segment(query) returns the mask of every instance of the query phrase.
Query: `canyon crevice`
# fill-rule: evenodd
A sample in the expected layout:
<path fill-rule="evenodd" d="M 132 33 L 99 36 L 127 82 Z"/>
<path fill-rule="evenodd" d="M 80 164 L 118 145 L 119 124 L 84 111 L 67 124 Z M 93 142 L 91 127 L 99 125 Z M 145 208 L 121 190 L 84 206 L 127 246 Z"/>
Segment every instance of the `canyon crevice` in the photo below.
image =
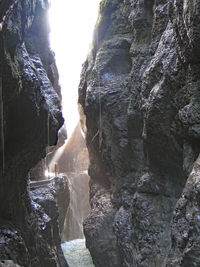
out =
<path fill-rule="evenodd" d="M 200 32 L 200 0 L 101 0 L 99 14 L 94 34 L 93 46 L 88 57 L 83 66 L 79 88 L 79 106 L 82 128 L 86 136 L 86 142 L 89 154 L 90 198 L 91 210 L 84 222 L 84 231 L 86 242 L 96 267 L 177 267 L 200 266 L 200 183 L 199 179 L 200 167 L 199 149 L 200 139 L 200 105 L 199 92 L 200 80 L 199 76 Z M 0 265 L 32 267 L 68 267 L 61 248 L 60 231 L 69 238 L 68 226 L 69 220 L 65 218 L 69 202 L 69 185 L 65 176 L 61 175 L 50 181 L 41 181 L 47 152 L 52 152 L 57 143 L 58 133 L 64 122 L 61 110 L 61 95 L 54 55 L 49 46 L 49 27 L 47 20 L 48 0 L 0 0 L 0 195 Z M 83 163 L 82 171 L 88 163 L 82 161 L 85 152 L 76 147 L 71 155 L 67 149 L 60 161 L 64 173 L 67 167 L 72 173 L 78 161 Z M 40 181 L 30 182 L 30 177 Z M 81 138 L 80 131 L 75 138 Z M 74 162 L 75 153 L 77 162 Z"/>

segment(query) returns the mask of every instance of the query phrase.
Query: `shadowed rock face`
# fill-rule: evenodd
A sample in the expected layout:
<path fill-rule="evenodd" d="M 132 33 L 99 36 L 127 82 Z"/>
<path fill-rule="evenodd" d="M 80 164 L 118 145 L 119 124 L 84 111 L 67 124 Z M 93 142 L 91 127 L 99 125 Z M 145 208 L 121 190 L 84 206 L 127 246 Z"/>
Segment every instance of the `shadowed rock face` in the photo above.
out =
<path fill-rule="evenodd" d="M 199 262 L 198 201 L 198 161 L 194 164 L 199 154 L 199 112 L 200 108 L 199 95 L 199 49 L 200 1 L 126 0 L 102 0 L 100 6 L 100 12 L 94 36 L 93 48 L 83 67 L 79 89 L 79 102 L 83 109 L 86 120 L 87 133 L 86 137 L 90 160 L 89 173 L 91 178 L 90 191 L 91 212 L 84 223 L 84 228 L 87 244 L 96 266 L 130 267 L 135 266 L 145 267 L 162 266 L 198 266 Z"/>
<path fill-rule="evenodd" d="M 12 260 L 22 266 L 68 266 L 62 254 L 59 250 L 59 243 L 57 249 L 50 243 L 45 231 L 49 226 L 49 219 L 45 212 L 41 211 L 36 203 L 32 201 L 29 195 L 27 174 L 46 153 L 46 146 L 55 145 L 57 141 L 57 133 L 63 122 L 59 93 L 58 76 L 53 53 L 49 48 L 47 15 L 48 1 L 25 0 L 23 1 L 1 1 L 0 6 L 0 20 L 2 27 L 0 34 L 0 99 L 1 113 L 0 172 L 0 237 L 1 241 L 0 246 L 0 259 L 5 260 Z M 51 221 L 55 221 L 54 217 Z"/>

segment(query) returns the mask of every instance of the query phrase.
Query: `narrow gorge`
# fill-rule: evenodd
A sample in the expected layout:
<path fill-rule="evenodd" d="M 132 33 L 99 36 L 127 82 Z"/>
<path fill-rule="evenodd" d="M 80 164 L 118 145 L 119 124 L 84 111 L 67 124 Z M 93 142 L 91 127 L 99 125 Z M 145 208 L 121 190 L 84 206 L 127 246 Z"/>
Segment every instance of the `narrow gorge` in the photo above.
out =
<path fill-rule="evenodd" d="M 55 55 L 49 44 L 49 26 L 47 18 L 50 0 L 0 0 L 0 204 L 0 266 L 49 267 L 78 267 L 82 266 L 109 267 L 192 267 L 200 266 L 200 124 L 200 101 L 199 97 L 200 75 L 200 0 L 101 0 L 91 48 L 87 58 L 83 65 L 78 89 L 79 96 L 78 101 L 80 120 L 72 136 L 62 149 L 62 155 L 54 162 L 54 156 L 65 141 L 66 133 L 63 127 L 64 122 L 61 104 L 62 97 L 58 71 L 55 61 Z M 77 240 L 72 241 L 72 247 L 62 245 L 65 241 L 85 237 L 92 258 L 82 259 L 78 250 L 84 243 L 83 239 L 77 246 Z M 68 36 L 69 42 L 73 42 L 73 38 Z M 72 250 L 74 259 L 71 264 Z"/>

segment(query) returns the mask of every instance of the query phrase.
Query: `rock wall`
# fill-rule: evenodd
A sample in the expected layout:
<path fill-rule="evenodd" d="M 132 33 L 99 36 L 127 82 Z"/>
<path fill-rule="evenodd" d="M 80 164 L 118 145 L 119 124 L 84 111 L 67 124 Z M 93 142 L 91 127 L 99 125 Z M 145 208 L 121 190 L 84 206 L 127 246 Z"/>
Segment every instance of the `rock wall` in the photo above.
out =
<path fill-rule="evenodd" d="M 30 169 L 35 166 L 40 159 L 45 157 L 47 146 L 55 145 L 57 141 L 57 133 L 63 122 L 61 111 L 60 98 L 60 89 L 58 83 L 58 76 L 53 53 L 49 47 L 48 36 L 49 32 L 47 20 L 47 16 L 48 0 L 25 0 L 21 1 L 3 0 L 0 3 L 0 116 L 1 125 L 0 162 L 0 260 L 10 260 L 22 266 L 38 266 L 42 267 L 59 266 L 68 266 L 64 258 L 58 240 L 56 247 L 49 240 L 49 236 L 45 234 L 49 231 L 49 219 L 45 212 L 40 210 L 40 207 L 30 198 L 27 175 Z M 55 217 L 53 217 L 52 221 L 55 226 Z M 56 237 L 59 238 L 58 232 Z"/>
<path fill-rule="evenodd" d="M 91 178 L 90 191 L 91 212 L 84 223 L 84 228 L 87 244 L 96 267 L 110 266 L 114 267 L 129 266 L 150 267 L 157 266 L 199 266 L 199 181 L 198 177 L 199 167 L 200 122 L 199 117 L 200 104 L 199 97 L 199 75 L 200 1 L 176 0 L 102 0 L 100 4 L 99 16 L 94 35 L 93 47 L 83 67 L 79 89 L 79 101 L 85 116 L 87 132 L 86 137 L 90 160 L 89 173 Z"/>
<path fill-rule="evenodd" d="M 51 247 L 51 249 L 54 254 L 55 258 L 57 257 L 57 266 L 65 266 L 66 262 L 63 258 L 63 253 L 61 247 L 61 239 L 60 234 L 64 228 L 64 223 L 69 204 L 70 200 L 69 183 L 66 175 L 61 174 L 45 183 L 39 182 L 34 182 L 30 184 L 31 188 L 30 193 L 31 200 L 32 200 L 41 217 L 41 222 L 45 237 Z M 37 264 L 40 266 L 40 263 Z"/>

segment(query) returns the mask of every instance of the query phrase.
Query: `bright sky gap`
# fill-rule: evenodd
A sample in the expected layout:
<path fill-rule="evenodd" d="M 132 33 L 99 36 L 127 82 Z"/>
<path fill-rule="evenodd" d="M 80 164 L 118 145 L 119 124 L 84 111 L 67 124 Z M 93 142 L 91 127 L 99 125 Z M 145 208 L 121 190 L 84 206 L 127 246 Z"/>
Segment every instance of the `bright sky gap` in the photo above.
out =
<path fill-rule="evenodd" d="M 80 78 L 81 67 L 87 56 L 92 40 L 94 27 L 97 19 L 99 0 L 76 0 L 72 1 L 66 0 L 50 0 L 51 6 L 49 13 L 49 18 L 51 31 L 50 36 L 50 41 L 51 47 L 55 53 L 57 66 L 59 73 L 59 81 L 62 90 L 63 106 L 63 113 L 65 120 L 68 133 L 68 139 L 78 121 L 77 103 L 78 91 L 78 86 Z"/>

